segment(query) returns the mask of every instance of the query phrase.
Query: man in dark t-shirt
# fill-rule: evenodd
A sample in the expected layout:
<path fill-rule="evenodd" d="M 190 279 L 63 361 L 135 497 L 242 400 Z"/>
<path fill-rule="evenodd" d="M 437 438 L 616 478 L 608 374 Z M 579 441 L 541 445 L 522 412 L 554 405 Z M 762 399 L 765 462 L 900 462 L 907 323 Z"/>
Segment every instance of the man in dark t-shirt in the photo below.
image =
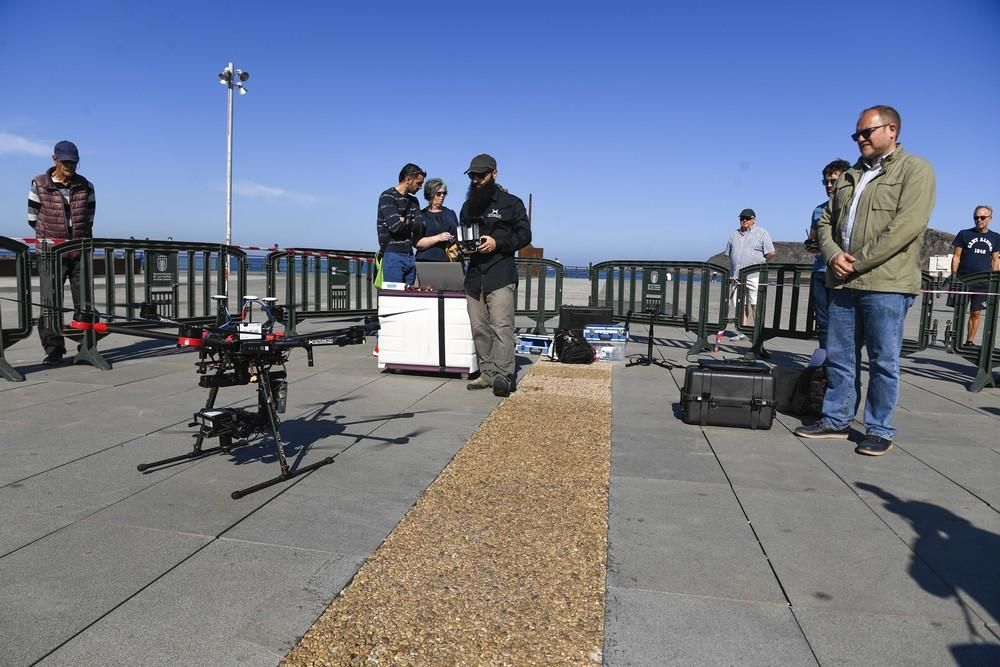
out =
<path fill-rule="evenodd" d="M 987 229 L 992 217 L 992 208 L 986 205 L 980 205 L 973 211 L 974 227 L 960 231 L 953 241 L 954 251 L 951 266 L 952 274 L 960 277 L 979 272 L 1000 271 L 1000 234 Z M 985 294 L 973 296 L 970 302 L 970 314 L 967 330 L 966 345 L 973 344 L 982 316 L 982 311 L 986 309 L 987 298 Z M 987 292 L 988 283 L 977 283 L 967 286 L 971 292 Z"/>

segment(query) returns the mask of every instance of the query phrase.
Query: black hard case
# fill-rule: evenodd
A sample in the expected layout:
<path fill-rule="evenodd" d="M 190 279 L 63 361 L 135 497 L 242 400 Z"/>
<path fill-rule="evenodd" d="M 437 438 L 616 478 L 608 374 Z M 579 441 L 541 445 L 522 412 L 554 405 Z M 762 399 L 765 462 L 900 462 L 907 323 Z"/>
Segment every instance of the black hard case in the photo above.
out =
<path fill-rule="evenodd" d="M 684 422 L 690 424 L 724 426 L 766 430 L 771 428 L 775 410 L 774 379 L 768 366 L 751 362 L 702 361 L 699 365 L 686 367 L 684 386 L 681 392 L 681 415 Z"/>
<path fill-rule="evenodd" d="M 560 307 L 558 328 L 565 330 L 572 330 L 578 335 L 582 335 L 584 328 L 589 325 L 598 324 L 613 324 L 613 318 L 612 308 L 608 306 L 601 307 L 567 306 Z"/>

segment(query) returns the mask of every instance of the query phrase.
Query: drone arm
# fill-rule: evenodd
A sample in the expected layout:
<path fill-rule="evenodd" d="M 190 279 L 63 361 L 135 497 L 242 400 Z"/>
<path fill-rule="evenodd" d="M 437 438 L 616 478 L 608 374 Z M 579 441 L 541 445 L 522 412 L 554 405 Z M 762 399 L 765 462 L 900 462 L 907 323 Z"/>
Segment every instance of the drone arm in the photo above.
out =
<path fill-rule="evenodd" d="M 118 333 L 145 338 L 175 341 L 175 343 L 178 339 L 178 335 L 174 333 L 163 332 L 99 322 L 86 322 L 74 320 L 69 324 L 71 328 L 84 331 L 91 330 L 97 333 Z"/>

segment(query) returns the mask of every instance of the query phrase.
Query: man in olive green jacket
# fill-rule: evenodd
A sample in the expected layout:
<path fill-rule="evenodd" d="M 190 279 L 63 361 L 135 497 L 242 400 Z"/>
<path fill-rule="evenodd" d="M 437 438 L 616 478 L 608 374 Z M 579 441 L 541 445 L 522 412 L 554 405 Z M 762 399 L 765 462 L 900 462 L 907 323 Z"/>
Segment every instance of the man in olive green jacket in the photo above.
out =
<path fill-rule="evenodd" d="M 863 110 L 851 139 L 857 142 L 862 157 L 855 166 L 841 175 L 817 229 L 821 253 L 828 265 L 827 284 L 832 289 L 828 326 L 827 365 L 828 386 L 823 408 L 823 418 L 814 425 L 797 428 L 796 434 L 804 438 L 849 438 L 849 426 L 859 405 L 861 345 L 868 351 L 870 374 L 864 417 L 867 437 L 856 448 L 857 453 L 876 456 L 890 452 L 895 431 L 890 421 L 898 398 L 900 355 L 905 317 L 920 289 L 922 241 L 935 200 L 935 177 L 929 162 L 905 152 L 897 140 L 902 125 L 898 112 L 891 107 L 880 105 Z"/>

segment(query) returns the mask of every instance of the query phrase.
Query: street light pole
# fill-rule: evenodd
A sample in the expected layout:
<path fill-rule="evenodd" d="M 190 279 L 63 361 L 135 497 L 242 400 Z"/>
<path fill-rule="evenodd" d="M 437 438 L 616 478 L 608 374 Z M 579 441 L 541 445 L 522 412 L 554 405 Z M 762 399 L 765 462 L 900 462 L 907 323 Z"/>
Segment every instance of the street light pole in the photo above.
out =
<path fill-rule="evenodd" d="M 232 236 L 232 163 L 233 141 L 233 87 L 231 74 L 233 70 L 233 64 L 229 63 L 226 71 L 230 73 L 230 77 L 227 85 L 228 89 L 227 118 L 227 167 L 226 172 L 227 176 L 226 203 L 226 230 L 225 241 L 226 245 L 230 245 Z"/>
<path fill-rule="evenodd" d="M 232 171 L 234 88 L 238 88 L 240 96 L 247 92 L 244 82 L 249 79 L 249 73 L 238 69 L 230 62 L 227 66 L 218 76 L 220 84 L 227 86 L 228 90 L 227 119 L 227 169 L 226 192 L 226 225 L 225 246 L 231 245 L 232 235 Z M 225 269 L 225 275 L 226 295 L 228 291 L 230 268 L 230 262 L 227 254 Z"/>

